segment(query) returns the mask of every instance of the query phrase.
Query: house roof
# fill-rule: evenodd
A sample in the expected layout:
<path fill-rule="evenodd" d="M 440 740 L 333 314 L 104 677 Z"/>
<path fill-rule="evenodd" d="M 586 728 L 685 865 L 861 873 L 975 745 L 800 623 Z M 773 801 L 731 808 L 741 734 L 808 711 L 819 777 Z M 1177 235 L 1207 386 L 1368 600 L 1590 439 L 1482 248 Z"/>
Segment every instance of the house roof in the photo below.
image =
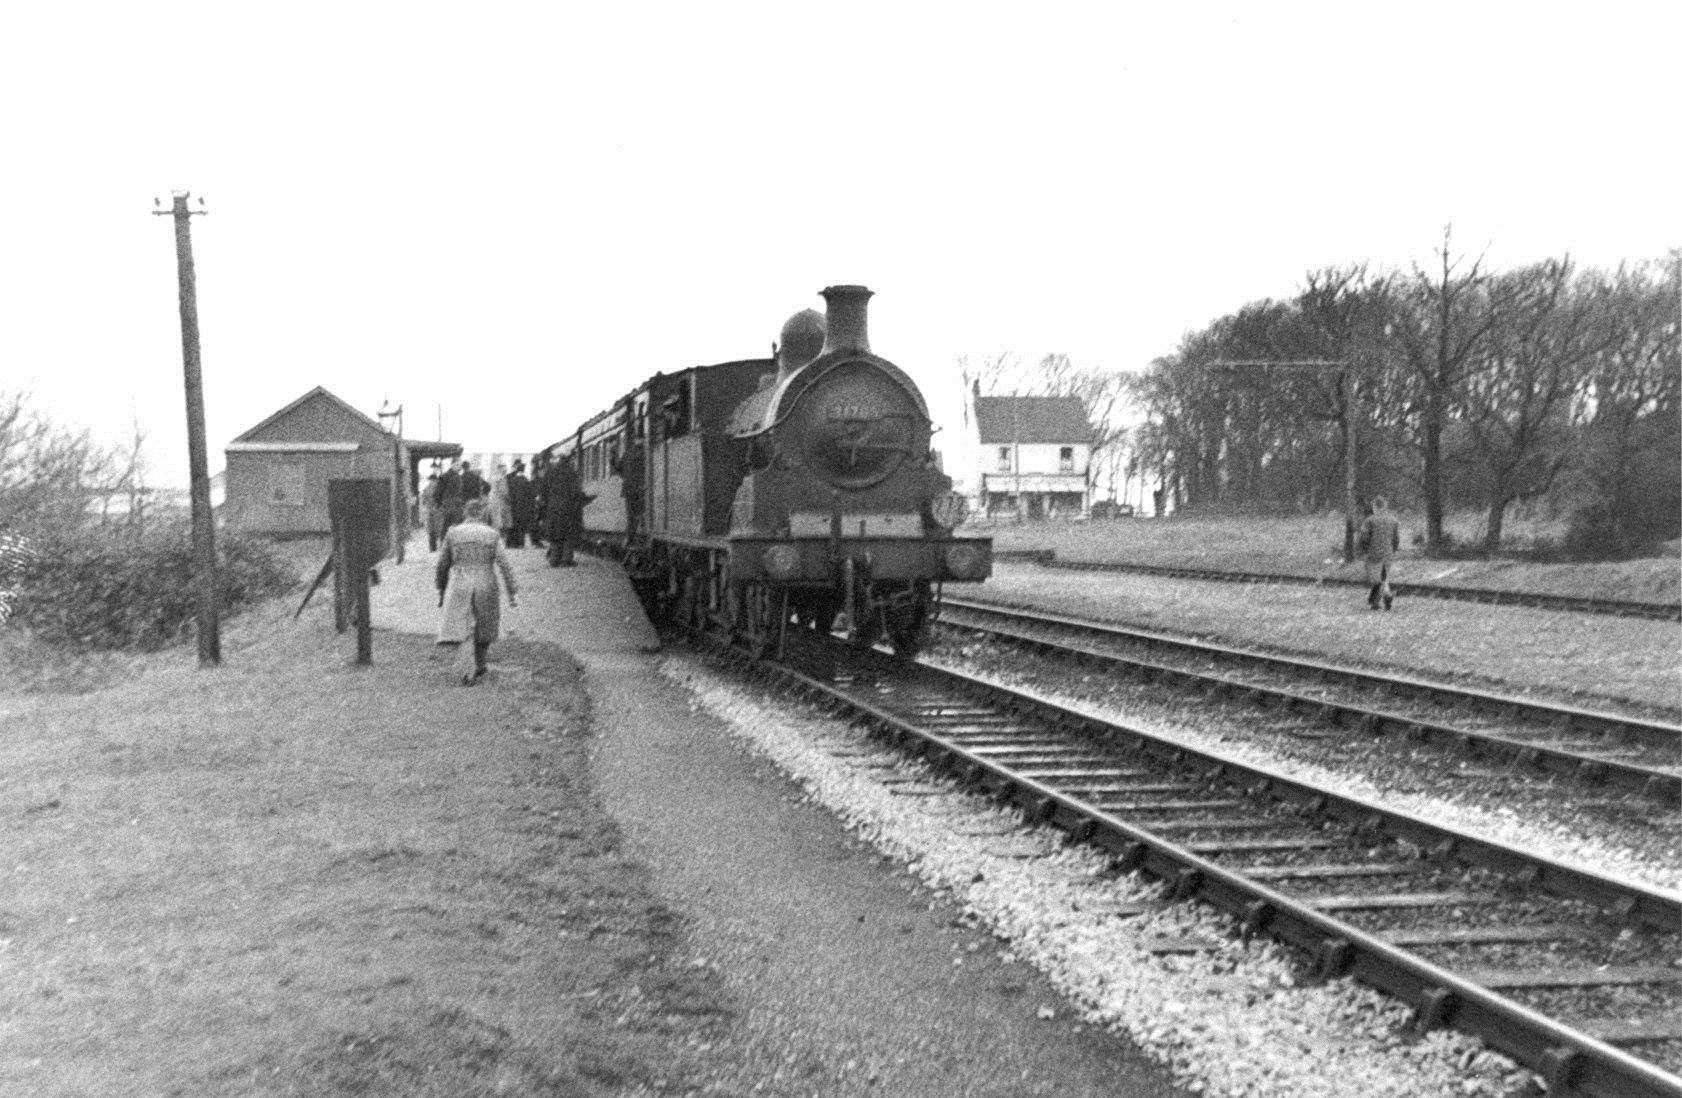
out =
<path fill-rule="evenodd" d="M 254 441 L 254 437 L 307 403 L 322 398 L 379 434 L 390 436 L 389 432 L 377 422 L 323 387 L 318 385 L 237 437 L 234 442 Z"/>
<path fill-rule="evenodd" d="M 1083 402 L 1076 396 L 1042 397 L 999 396 L 974 398 L 979 440 L 983 444 L 1014 443 L 1082 443 L 1091 441 L 1092 431 Z"/>

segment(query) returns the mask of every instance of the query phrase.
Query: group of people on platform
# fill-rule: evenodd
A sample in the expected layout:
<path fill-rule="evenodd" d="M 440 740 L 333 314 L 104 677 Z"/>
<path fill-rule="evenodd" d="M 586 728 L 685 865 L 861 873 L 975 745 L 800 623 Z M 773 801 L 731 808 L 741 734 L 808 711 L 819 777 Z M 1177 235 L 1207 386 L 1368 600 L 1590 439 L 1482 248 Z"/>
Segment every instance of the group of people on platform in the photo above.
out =
<path fill-rule="evenodd" d="M 451 462 L 446 470 L 435 465 L 420 491 L 420 504 L 427 531 L 429 551 L 438 551 L 450 529 L 466 519 L 467 504 L 480 499 L 486 504 L 478 521 L 496 531 L 508 549 L 548 547 L 550 563 L 555 566 L 573 566 L 575 549 L 583 531 L 583 509 L 593 497 L 584 493 L 576 471 L 569 458 L 551 459 L 539 453 L 528 476 L 524 461 L 516 458 L 511 471 L 498 463 L 489 481 L 466 461 Z"/>
<path fill-rule="evenodd" d="M 516 458 L 511 472 L 499 463 L 489 482 L 465 461 L 453 462 L 442 473 L 436 465 L 421 490 L 420 501 L 427 528 L 429 550 L 438 553 L 434 577 L 443 614 L 437 643 L 459 649 L 456 670 L 463 685 L 472 686 L 485 676 L 488 648 L 499 636 L 501 605 L 498 572 L 507 590 L 510 608 L 517 606 L 516 580 L 505 550 L 547 546 L 548 562 L 556 567 L 573 567 L 575 548 L 584 531 L 583 510 L 593 496 L 586 495 L 571 460 L 538 454 L 529 477 L 524 462 Z"/>

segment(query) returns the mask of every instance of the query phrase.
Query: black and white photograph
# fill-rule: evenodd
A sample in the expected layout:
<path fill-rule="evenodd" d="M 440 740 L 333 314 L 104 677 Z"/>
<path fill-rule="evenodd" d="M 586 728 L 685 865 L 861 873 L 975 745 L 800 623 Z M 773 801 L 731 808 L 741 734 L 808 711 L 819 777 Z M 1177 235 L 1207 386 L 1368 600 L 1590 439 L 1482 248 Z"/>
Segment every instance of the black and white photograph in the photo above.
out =
<path fill-rule="evenodd" d="M 1001 3 L 118 3 L 73 1 L 0 10 L 0 1096 L 382 1096 L 1682 1098 L 1682 168 L 1676 76 L 1682 7 L 1661 4 Z"/>

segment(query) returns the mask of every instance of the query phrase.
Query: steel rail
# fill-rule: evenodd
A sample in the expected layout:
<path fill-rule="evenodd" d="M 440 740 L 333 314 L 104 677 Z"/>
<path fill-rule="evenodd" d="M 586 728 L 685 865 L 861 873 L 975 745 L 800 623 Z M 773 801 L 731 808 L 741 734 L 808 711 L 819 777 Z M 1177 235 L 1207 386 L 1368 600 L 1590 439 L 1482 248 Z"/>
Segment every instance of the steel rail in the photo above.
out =
<path fill-rule="evenodd" d="M 1392 590 L 1398 595 L 1495 604 L 1661 620 L 1682 620 L 1682 603 L 1668 603 L 1431 584 L 1391 582 Z M 1054 550 L 995 550 L 994 561 L 1025 560 L 1047 567 L 1081 571 L 1118 571 L 1177 578 L 1230 582 L 1344 586 L 1357 588 L 1369 586 L 1360 579 L 1337 576 L 1313 576 L 1132 562 L 1067 560 L 1059 558 Z"/>
<path fill-rule="evenodd" d="M 1640 795 L 1673 807 L 1682 806 L 1682 774 L 1486 731 L 1469 729 L 1416 715 L 1305 694 L 1278 686 L 1244 681 L 1037 636 L 996 622 L 1023 627 L 1050 626 L 1099 638 L 1137 643 L 1228 663 L 1240 663 L 1270 671 L 1405 694 L 1414 697 L 1497 710 L 1554 728 L 1615 737 L 1653 749 L 1682 752 L 1682 727 L 1635 717 L 1547 703 L 1400 675 L 1389 675 L 1311 660 L 1286 657 L 1044 611 L 948 597 L 942 600 L 942 624 L 992 634 L 1043 652 L 1116 666 L 1134 667 L 1157 679 L 1198 684 L 1218 692 L 1276 700 L 1285 706 L 1321 714 L 1333 724 L 1352 724 L 1370 733 L 1399 732 L 1415 740 L 1458 748 L 1470 754 L 1506 758 L 1557 776 Z"/>
<path fill-rule="evenodd" d="M 1117 869 L 1144 872 L 1167 883 L 1170 900 L 1201 900 L 1238 918 L 1244 936 L 1264 933 L 1310 952 L 1325 977 L 1348 975 L 1409 1004 L 1421 1029 L 1444 1025 L 1472 1034 L 1544 1076 L 1552 1092 L 1639 1098 L 1682 1095 L 1682 1079 L 1404 950 L 1067 793 L 959 746 L 833 684 L 786 665 L 758 661 L 712 638 L 732 659 L 768 681 L 780 680 L 808 698 L 853 715 L 897 746 L 950 768 L 962 780 L 1024 810 L 1025 819 L 1060 827 L 1074 840 L 1094 842 L 1117 857 Z M 877 660 L 884 673 L 919 677 L 942 686 L 958 697 L 992 700 L 1014 716 L 1033 715 L 1059 731 L 1121 741 L 1180 768 L 1201 769 L 1205 784 L 1242 783 L 1252 796 L 1264 796 L 1298 807 L 1300 815 L 1355 824 L 1356 833 L 1385 833 L 1428 849 L 1436 861 L 1458 860 L 1496 870 L 1532 887 L 1610 907 L 1618 915 L 1672 932 L 1682 920 L 1682 897 L 1620 882 L 1454 831 L 1418 818 L 1074 710 L 1007 687 L 922 664 Z"/>

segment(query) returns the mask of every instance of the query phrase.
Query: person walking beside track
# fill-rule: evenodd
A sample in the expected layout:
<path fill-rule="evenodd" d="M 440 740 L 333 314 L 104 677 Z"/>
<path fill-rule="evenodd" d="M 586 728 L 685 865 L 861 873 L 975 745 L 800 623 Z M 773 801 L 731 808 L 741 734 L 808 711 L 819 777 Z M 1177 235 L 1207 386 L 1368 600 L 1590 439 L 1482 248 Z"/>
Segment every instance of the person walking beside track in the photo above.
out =
<path fill-rule="evenodd" d="M 527 478 L 523 460 L 515 459 L 512 470 L 506 478 L 506 491 L 510 512 L 510 520 L 505 543 L 507 548 L 524 548 L 527 535 L 535 524 L 535 492 L 532 482 Z"/>
<path fill-rule="evenodd" d="M 577 472 L 568 456 L 559 456 L 551 464 L 545 478 L 544 535 L 549 544 L 547 558 L 551 567 L 570 567 L 574 565 L 574 551 L 583 531 L 583 511 L 586 504 L 595 497 L 584 494 Z"/>
<path fill-rule="evenodd" d="M 1358 542 L 1365 564 L 1366 581 L 1370 586 L 1368 601 L 1371 610 L 1392 610 L 1394 596 L 1389 581 L 1389 570 L 1400 545 L 1400 527 L 1395 515 L 1389 511 L 1387 501 L 1382 497 L 1376 497 L 1372 502 L 1371 510 L 1361 527 Z"/>
<path fill-rule="evenodd" d="M 516 585 L 513 572 L 498 533 L 485 523 L 486 505 L 482 499 L 466 503 L 464 521 L 447 531 L 435 567 L 435 581 L 443 614 L 436 643 L 456 646 L 459 653 L 454 665 L 463 685 L 472 686 L 487 673 L 486 659 L 490 645 L 498 638 L 500 629 L 500 595 L 496 575 L 499 570 L 507 590 L 510 609 L 518 607 Z M 467 663 L 467 643 L 471 642 L 472 663 Z"/>

